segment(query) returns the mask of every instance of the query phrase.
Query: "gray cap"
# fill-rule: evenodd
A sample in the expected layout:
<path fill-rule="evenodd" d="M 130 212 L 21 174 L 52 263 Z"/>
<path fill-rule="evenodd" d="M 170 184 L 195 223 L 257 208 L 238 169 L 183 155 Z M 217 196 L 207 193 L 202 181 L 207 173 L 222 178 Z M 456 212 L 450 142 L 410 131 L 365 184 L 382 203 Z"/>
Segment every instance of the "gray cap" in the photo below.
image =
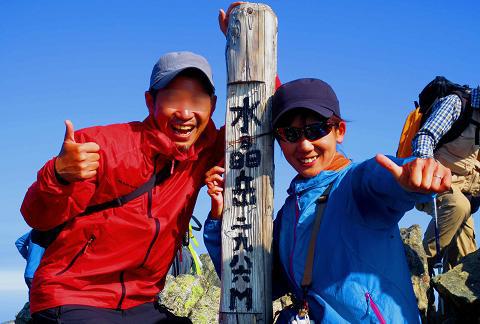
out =
<path fill-rule="evenodd" d="M 186 51 L 182 51 L 180 52 L 173 52 L 167 53 L 160 57 L 158 61 L 153 67 L 150 82 L 150 89 L 154 89 L 156 90 L 161 89 L 168 85 L 168 83 L 174 79 L 178 74 L 186 69 L 194 68 L 200 70 L 207 78 L 214 92 L 214 87 L 211 68 L 207 60 L 202 56 Z"/>

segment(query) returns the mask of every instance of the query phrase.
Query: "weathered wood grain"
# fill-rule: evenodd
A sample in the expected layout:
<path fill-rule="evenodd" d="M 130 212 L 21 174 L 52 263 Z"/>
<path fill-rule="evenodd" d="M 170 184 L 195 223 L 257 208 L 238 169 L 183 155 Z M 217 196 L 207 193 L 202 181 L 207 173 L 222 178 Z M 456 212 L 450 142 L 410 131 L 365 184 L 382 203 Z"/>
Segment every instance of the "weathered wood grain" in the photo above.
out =
<path fill-rule="evenodd" d="M 222 227 L 222 294 L 219 319 L 221 323 L 270 323 L 272 319 L 271 284 L 271 244 L 272 236 L 274 167 L 273 162 L 273 138 L 271 134 L 271 122 L 270 99 L 274 91 L 277 66 L 277 19 L 270 7 L 262 4 L 245 3 L 235 8 L 230 17 L 227 38 L 226 54 L 228 79 L 227 91 L 226 142 L 226 166 L 224 199 L 225 205 Z"/>

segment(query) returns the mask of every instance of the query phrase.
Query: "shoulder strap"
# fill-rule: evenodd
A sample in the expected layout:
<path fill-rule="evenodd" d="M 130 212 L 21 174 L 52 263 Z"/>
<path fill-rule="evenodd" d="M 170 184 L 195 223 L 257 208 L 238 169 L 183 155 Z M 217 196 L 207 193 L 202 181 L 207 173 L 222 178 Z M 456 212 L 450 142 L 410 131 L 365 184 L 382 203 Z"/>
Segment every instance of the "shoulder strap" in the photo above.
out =
<path fill-rule="evenodd" d="M 316 201 L 318 205 L 316 216 L 312 230 L 309 244 L 304 273 L 301 285 L 304 290 L 307 289 L 311 285 L 312 281 L 313 264 L 315 252 L 315 248 L 317 236 L 319 231 L 327 201 L 330 193 L 334 183 L 333 181 L 327 188 L 321 196 Z"/>
<path fill-rule="evenodd" d="M 470 98 L 470 92 L 466 91 L 458 91 L 451 92 L 460 98 L 462 107 L 461 108 L 461 112 L 459 117 L 453 124 L 451 128 L 447 132 L 440 140 L 435 149 L 438 150 L 441 146 L 454 140 L 460 136 L 463 132 L 470 124 L 474 124 L 477 128 L 476 135 L 475 144 L 478 145 L 478 136 L 477 134 L 479 130 L 476 122 L 472 119 L 473 109 L 471 105 Z"/>
<path fill-rule="evenodd" d="M 171 168 L 167 164 L 159 173 L 154 173 L 152 177 L 145 183 L 130 193 L 125 195 L 103 203 L 95 205 L 88 206 L 84 212 L 78 216 L 85 216 L 92 213 L 97 212 L 111 208 L 119 207 L 151 190 L 169 177 Z"/>
<path fill-rule="evenodd" d="M 130 193 L 125 195 L 103 203 L 86 207 L 85 211 L 77 216 L 82 217 L 97 212 L 111 208 L 119 207 L 136 198 L 149 191 L 161 183 L 169 177 L 170 173 L 170 165 L 166 165 L 160 172 L 156 173 L 145 183 Z M 33 242 L 45 248 L 47 248 L 57 237 L 66 225 L 66 223 L 63 223 L 52 229 L 46 231 L 32 230 L 31 238 Z"/>

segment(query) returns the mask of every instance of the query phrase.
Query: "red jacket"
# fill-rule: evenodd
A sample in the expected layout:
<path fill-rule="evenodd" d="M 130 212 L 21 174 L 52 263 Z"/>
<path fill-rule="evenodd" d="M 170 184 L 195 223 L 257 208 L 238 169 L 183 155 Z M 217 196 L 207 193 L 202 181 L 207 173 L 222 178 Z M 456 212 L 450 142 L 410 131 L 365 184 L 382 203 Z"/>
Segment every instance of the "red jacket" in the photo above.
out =
<path fill-rule="evenodd" d="M 100 165 L 96 177 L 85 181 L 64 185 L 58 182 L 54 173 L 54 159 L 50 160 L 38 173 L 37 180 L 29 189 L 22 204 L 21 211 L 27 223 L 34 228 L 42 230 L 51 229 L 67 221 L 67 225 L 57 238 L 47 249 L 35 276 L 30 294 L 31 311 L 35 312 L 60 305 L 75 304 L 117 309 L 126 309 L 154 300 L 158 292 L 162 290 L 168 270 L 187 227 L 206 171 L 223 156 L 223 139 L 211 120 L 206 129 L 194 146 L 187 152 L 179 152 L 167 136 L 157 130 L 150 117 L 143 122 L 136 122 L 84 129 L 76 132 L 75 137 L 77 142 L 96 142 L 100 147 Z M 152 190 L 122 206 L 101 211 L 82 217 L 76 217 L 89 206 L 105 202 L 129 193 L 146 182 L 156 172 L 175 161 L 171 176 Z"/>

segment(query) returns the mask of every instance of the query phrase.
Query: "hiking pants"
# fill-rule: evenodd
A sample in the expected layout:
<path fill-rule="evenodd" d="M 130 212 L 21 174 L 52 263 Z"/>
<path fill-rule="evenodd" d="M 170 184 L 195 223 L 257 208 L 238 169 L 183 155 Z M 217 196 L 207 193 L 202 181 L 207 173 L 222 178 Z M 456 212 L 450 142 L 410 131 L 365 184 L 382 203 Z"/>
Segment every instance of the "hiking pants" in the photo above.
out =
<path fill-rule="evenodd" d="M 32 314 L 33 323 L 58 324 L 85 324 L 116 323 L 121 323 L 125 324 L 132 323 L 136 324 L 165 323 L 192 323 L 188 318 L 175 316 L 164 307 L 159 305 L 155 302 L 150 302 L 125 310 L 106 309 L 97 307 L 74 305 L 67 305 L 48 309 Z"/>
<path fill-rule="evenodd" d="M 475 238 L 473 218 L 471 214 L 471 206 L 470 202 L 457 186 L 453 185 L 451 190 L 437 196 L 437 206 L 438 224 L 441 254 L 444 258 L 444 271 L 447 271 L 459 263 L 460 258 L 472 252 L 476 251 L 477 248 Z M 423 244 L 428 258 L 432 258 L 437 254 L 435 242 L 435 219 L 432 217 L 424 236 Z M 417 204 L 417 209 L 422 210 L 433 216 L 433 202 L 424 204 Z"/>

